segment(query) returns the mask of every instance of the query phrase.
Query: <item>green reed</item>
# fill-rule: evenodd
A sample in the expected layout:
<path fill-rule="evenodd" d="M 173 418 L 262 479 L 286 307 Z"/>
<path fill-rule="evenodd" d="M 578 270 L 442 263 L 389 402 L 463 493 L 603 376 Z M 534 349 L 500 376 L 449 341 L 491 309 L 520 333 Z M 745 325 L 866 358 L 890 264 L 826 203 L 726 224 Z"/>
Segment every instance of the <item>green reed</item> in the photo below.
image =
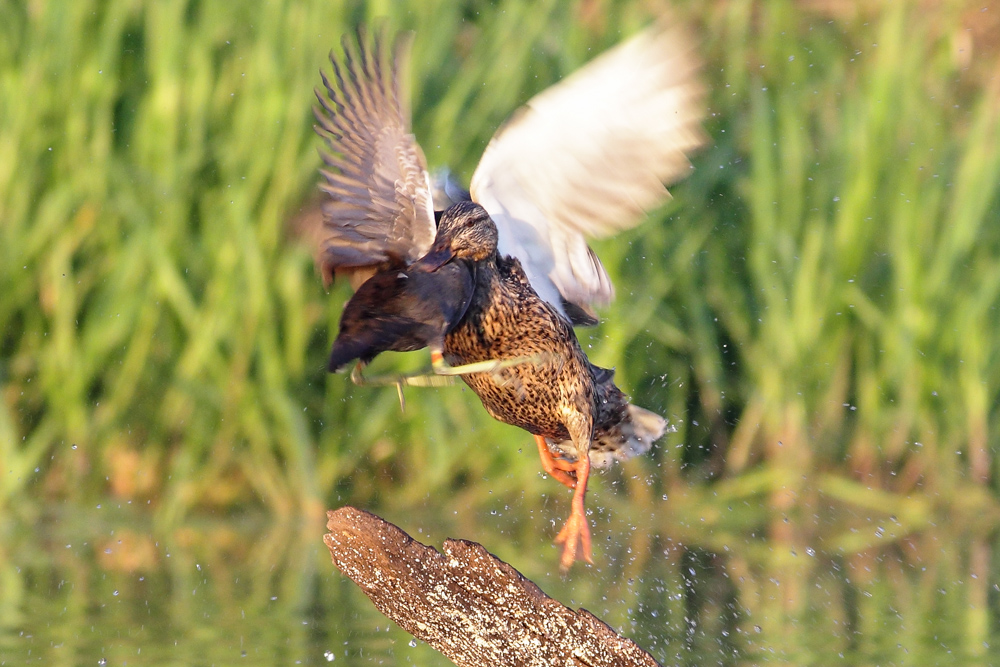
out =
<path fill-rule="evenodd" d="M 467 179 L 492 132 L 519 103 L 649 21 L 649 8 L 639 2 L 581 3 L 511 1 L 502 4 L 273 2 L 238 4 L 109 0 L 94 3 L 0 5 L 0 459 L 0 506 L 38 497 L 90 499 L 110 493 L 150 504 L 167 524 L 194 510 L 262 505 L 283 516 L 341 501 L 377 503 L 389 493 L 402 504 L 436 493 L 464 494 L 472 502 L 521 492 L 537 507 L 550 483 L 539 479 L 527 434 L 493 422 L 462 387 L 409 392 L 403 416 L 392 390 L 352 387 L 345 376 L 326 376 L 323 361 L 348 292 L 340 285 L 325 295 L 291 221 L 315 190 L 318 142 L 311 129 L 312 92 L 327 53 L 353 25 L 387 15 L 390 27 L 415 29 L 412 88 L 415 131 L 432 165 L 450 165 Z M 705 9 L 697 2 L 677 8 L 703 35 L 711 95 L 710 141 L 670 205 L 641 228 L 598 246 L 620 292 L 600 328 L 578 333 L 595 362 L 618 368 L 618 379 L 638 403 L 664 413 L 678 429 L 628 472 L 647 476 L 652 494 L 677 493 L 680 480 L 721 479 L 716 490 L 730 499 L 766 499 L 779 516 L 822 497 L 867 504 L 927 491 L 977 511 L 993 504 L 988 493 L 957 495 L 958 487 L 992 480 L 999 382 L 996 305 L 1000 283 L 998 96 L 980 50 L 990 44 L 964 41 L 969 14 L 948 7 L 924 14 L 887 1 L 858 16 L 819 13 L 792 2 L 754 3 L 742 0 Z M 415 369 L 428 360 L 417 352 L 381 362 Z"/>

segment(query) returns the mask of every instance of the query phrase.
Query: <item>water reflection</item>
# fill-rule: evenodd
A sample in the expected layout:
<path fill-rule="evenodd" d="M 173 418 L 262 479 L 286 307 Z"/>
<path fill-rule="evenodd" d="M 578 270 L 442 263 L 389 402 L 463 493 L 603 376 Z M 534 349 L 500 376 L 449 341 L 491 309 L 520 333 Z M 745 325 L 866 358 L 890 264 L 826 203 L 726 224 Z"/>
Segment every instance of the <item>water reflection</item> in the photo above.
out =
<path fill-rule="evenodd" d="M 552 496 L 536 507 L 513 495 L 476 508 L 426 499 L 415 507 L 381 507 L 380 514 L 436 547 L 448 536 L 477 539 L 568 606 L 586 607 L 641 645 L 665 665 L 825 664 L 996 664 L 1000 591 L 988 525 L 970 526 L 954 515 L 915 531 L 906 531 L 879 515 L 840 510 L 777 519 L 780 530 L 750 511 L 741 522 L 722 521 L 736 512 L 711 489 L 645 505 L 627 500 L 614 479 L 605 481 L 594 515 L 597 568 L 578 567 L 564 580 L 557 572 L 558 552 L 549 541 L 566 499 Z M 260 517 L 208 517 L 162 532 L 129 506 L 115 506 L 85 511 L 48 508 L 46 515 L 5 519 L 0 540 L 0 664 L 90 665 L 211 664 L 451 664 L 385 619 L 351 583 L 336 573 L 321 542 L 322 524 L 271 523 Z M 820 535 L 859 535 L 854 551 Z"/>

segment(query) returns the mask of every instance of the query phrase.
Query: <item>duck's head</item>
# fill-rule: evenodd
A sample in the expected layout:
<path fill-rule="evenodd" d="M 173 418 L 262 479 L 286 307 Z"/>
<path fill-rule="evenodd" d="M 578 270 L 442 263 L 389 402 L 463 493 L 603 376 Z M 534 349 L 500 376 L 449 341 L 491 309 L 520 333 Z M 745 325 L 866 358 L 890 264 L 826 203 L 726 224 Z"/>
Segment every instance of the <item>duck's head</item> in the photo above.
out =
<path fill-rule="evenodd" d="M 498 234 L 496 226 L 485 209 L 480 205 L 470 201 L 462 201 L 451 206 L 441 215 L 434 243 L 429 252 L 419 261 L 432 270 L 455 258 L 481 261 L 496 253 L 498 240 Z"/>

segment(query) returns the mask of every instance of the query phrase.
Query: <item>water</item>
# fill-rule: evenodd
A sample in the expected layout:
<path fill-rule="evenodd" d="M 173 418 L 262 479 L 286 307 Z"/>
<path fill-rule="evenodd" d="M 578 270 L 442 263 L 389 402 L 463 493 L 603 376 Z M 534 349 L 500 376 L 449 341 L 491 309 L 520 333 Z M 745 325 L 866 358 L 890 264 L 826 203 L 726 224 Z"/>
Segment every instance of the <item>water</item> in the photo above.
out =
<path fill-rule="evenodd" d="M 726 524 L 705 507 L 695 512 L 684 500 L 628 505 L 606 488 L 592 500 L 596 567 L 577 566 L 566 579 L 557 574 L 558 551 L 549 541 L 566 505 L 561 495 L 535 508 L 507 498 L 489 512 L 426 499 L 416 507 L 381 509 L 381 513 L 422 541 L 439 547 L 446 536 L 479 540 L 565 604 L 589 609 L 667 665 L 998 665 L 1000 578 L 993 563 L 993 537 L 958 520 L 931 521 L 921 532 L 903 532 L 890 518 L 836 512 L 805 522 L 778 520 L 773 526 Z M 322 544 L 323 522 L 252 517 L 205 517 L 162 531 L 144 515 L 109 502 L 98 509 L 43 507 L 31 516 L 7 517 L 0 526 L 0 665 L 158 665 L 162 664 L 241 665 L 445 665 L 452 664 L 384 618 L 352 583 L 335 571 Z M 837 545 L 853 534 L 863 548 L 852 550 Z"/>

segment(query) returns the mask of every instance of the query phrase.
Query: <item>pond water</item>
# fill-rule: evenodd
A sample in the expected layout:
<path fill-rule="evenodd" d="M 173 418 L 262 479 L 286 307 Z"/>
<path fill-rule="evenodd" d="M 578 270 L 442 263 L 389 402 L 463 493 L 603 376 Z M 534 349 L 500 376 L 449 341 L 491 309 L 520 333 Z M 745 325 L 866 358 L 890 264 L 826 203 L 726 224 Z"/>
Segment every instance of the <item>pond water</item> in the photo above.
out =
<path fill-rule="evenodd" d="M 752 526 L 723 521 L 728 504 L 697 503 L 679 490 L 666 500 L 628 501 L 606 483 L 591 496 L 596 566 L 577 565 L 565 579 L 557 573 L 558 551 L 550 542 L 567 505 L 564 496 L 553 496 L 539 507 L 515 498 L 499 499 L 491 509 L 427 499 L 407 507 L 382 506 L 378 512 L 422 542 L 438 547 L 447 536 L 477 540 L 569 607 L 586 607 L 667 665 L 1000 665 L 1000 589 L 989 531 L 955 517 L 930 522 L 922 530 L 906 532 L 894 516 L 814 513 L 809 524 L 785 518 Z M 452 664 L 382 616 L 353 583 L 336 571 L 322 542 L 322 518 L 277 520 L 261 517 L 201 517 L 165 531 L 132 506 L 113 503 L 91 508 L 44 506 L 3 519 L 0 540 L 0 665 L 296 665 Z M 828 535 L 855 535 L 854 551 L 844 541 L 812 540 L 818 526 Z"/>

